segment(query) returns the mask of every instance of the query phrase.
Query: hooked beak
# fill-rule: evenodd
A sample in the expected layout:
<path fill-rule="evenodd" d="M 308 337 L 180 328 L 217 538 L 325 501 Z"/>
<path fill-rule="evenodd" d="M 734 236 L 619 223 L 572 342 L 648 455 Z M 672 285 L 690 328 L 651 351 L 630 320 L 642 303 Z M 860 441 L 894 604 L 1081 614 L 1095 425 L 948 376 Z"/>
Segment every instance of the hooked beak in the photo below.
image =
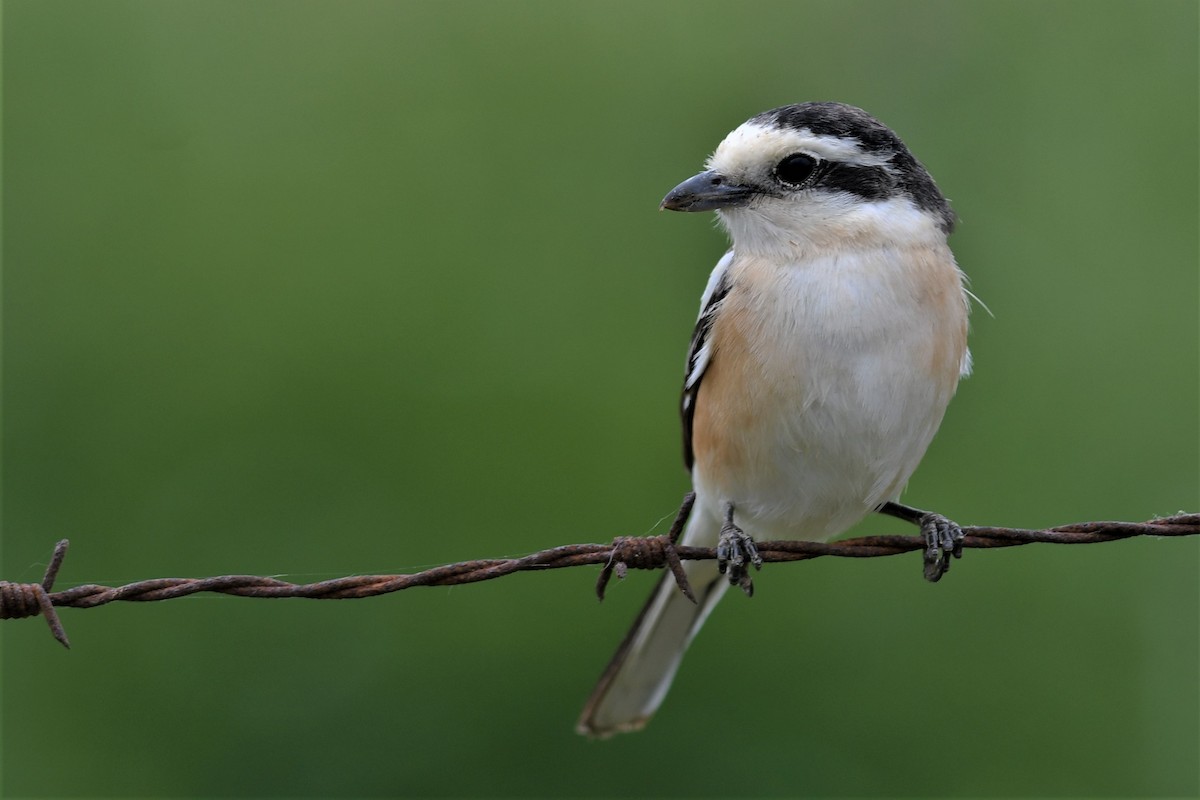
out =
<path fill-rule="evenodd" d="M 754 195 L 754 191 L 747 187 L 727 182 L 725 178 L 715 171 L 709 170 L 696 175 L 683 182 L 670 191 L 662 201 L 660 209 L 688 212 L 699 212 L 746 205 Z"/>

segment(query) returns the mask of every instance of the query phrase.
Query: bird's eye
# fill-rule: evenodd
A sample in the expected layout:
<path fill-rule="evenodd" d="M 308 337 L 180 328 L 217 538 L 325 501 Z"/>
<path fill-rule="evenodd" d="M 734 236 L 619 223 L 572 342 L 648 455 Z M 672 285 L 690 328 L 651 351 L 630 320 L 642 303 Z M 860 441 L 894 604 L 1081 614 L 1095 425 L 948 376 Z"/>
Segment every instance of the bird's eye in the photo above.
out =
<path fill-rule="evenodd" d="M 817 164 L 816 158 L 802 153 L 796 153 L 783 158 L 775 168 L 775 175 L 781 182 L 795 186 L 803 184 L 812 174 Z"/>

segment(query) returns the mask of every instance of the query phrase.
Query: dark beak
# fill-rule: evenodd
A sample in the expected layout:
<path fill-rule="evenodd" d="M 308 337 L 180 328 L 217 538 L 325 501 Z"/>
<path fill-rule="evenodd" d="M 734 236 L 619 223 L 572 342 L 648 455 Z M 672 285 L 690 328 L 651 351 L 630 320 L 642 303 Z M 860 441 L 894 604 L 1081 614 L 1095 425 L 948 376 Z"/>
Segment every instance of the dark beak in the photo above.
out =
<path fill-rule="evenodd" d="M 754 191 L 747 187 L 727 182 L 725 178 L 715 171 L 706 171 L 692 177 L 677 186 L 668 193 L 660 205 L 661 209 L 689 212 L 699 212 L 746 205 L 754 195 Z"/>

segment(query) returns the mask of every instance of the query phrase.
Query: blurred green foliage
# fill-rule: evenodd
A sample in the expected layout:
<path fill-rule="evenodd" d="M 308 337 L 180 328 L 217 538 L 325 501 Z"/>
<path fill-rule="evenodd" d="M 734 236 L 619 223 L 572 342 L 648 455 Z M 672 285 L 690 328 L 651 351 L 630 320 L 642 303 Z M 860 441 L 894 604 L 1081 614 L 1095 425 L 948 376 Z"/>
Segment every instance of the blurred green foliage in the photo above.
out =
<path fill-rule="evenodd" d="M 1032 526 L 1198 509 L 1197 5 L 1193 2 L 349 2 L 8 0 L 3 7 L 3 578 L 36 581 L 57 537 L 74 540 L 60 585 L 228 573 L 278 574 L 303 581 L 514 553 L 659 529 L 685 489 L 675 409 L 683 356 L 702 287 L 724 244 L 707 219 L 655 213 L 659 199 L 745 117 L 785 102 L 834 98 L 866 107 L 898 131 L 935 175 L 963 219 L 952 244 L 993 316 L 974 314 L 975 365 L 907 497 L 967 523 Z M 586 569 L 345 604 L 215 597 L 63 613 L 75 649 L 63 653 L 37 620 L 3 624 L 3 793 L 5 797 L 940 795 L 1193 795 L 1197 794 L 1200 542 L 1171 540 L 969 554 L 939 586 L 923 585 L 917 557 L 768 567 L 752 603 L 731 595 L 696 642 L 667 705 L 645 733 L 594 744 L 571 733 L 577 709 L 653 581 L 636 573 L 597 606 Z"/>

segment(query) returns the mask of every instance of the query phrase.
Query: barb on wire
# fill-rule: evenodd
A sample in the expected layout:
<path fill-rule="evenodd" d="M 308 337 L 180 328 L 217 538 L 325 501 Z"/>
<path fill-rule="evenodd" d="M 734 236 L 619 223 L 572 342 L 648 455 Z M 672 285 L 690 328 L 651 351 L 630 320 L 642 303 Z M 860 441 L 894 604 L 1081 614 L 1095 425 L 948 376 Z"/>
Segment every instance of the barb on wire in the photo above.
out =
<path fill-rule="evenodd" d="M 261 598 L 357 599 L 385 594 L 417 586 L 450 586 L 489 580 L 520 571 L 554 569 L 587 565 L 604 565 L 596 590 L 601 599 L 609 576 L 615 571 L 621 578 L 627 568 L 648 569 L 671 568 L 685 593 L 689 591 L 680 560 L 715 560 L 717 549 L 674 544 L 689 509 L 686 500 L 668 535 L 648 537 L 619 537 L 610 544 L 584 544 L 559 546 L 517 558 L 475 560 L 445 565 L 413 574 L 353 576 L 307 584 L 296 584 L 270 577 L 232 575 L 204 578 L 167 578 L 146 580 L 115 587 L 91 584 L 52 593 L 51 589 L 68 547 L 68 540 L 59 541 L 41 584 L 0 583 L 0 620 L 44 615 L 55 638 L 67 648 L 69 644 L 55 607 L 90 608 L 117 601 L 146 602 L 165 600 L 206 592 Z M 1200 514 L 1181 514 L 1140 523 L 1118 522 L 1084 522 L 1042 530 L 963 526 L 965 548 L 1011 547 L 1034 543 L 1083 544 L 1107 542 L 1140 536 L 1176 537 L 1200 534 Z M 758 542 L 758 551 L 764 562 L 786 562 L 829 556 L 860 558 L 888 556 L 925 549 L 926 543 L 922 536 L 883 535 L 862 537 L 835 542 L 777 541 Z"/>
<path fill-rule="evenodd" d="M 67 550 L 68 540 L 63 539 L 57 543 L 41 584 L 23 584 L 0 581 L 0 619 L 23 618 L 40 614 L 45 617 L 51 632 L 55 639 L 69 649 L 70 645 L 64 629 L 59 619 L 50 594 L 54 582 Z"/>

